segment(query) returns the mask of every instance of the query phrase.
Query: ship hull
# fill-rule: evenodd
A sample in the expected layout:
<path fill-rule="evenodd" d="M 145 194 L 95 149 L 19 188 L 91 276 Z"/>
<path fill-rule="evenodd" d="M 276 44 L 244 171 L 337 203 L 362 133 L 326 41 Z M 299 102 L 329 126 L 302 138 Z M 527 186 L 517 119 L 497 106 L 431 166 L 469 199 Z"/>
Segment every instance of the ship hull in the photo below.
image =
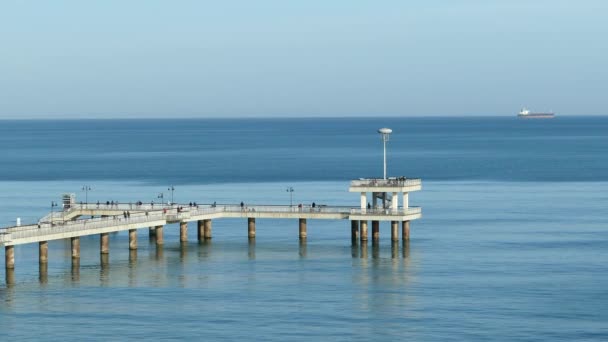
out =
<path fill-rule="evenodd" d="M 530 113 L 532 114 L 528 114 L 524 115 L 520 114 L 518 116 L 519 118 L 528 119 L 547 119 L 554 118 L 554 114 L 552 113 Z"/>

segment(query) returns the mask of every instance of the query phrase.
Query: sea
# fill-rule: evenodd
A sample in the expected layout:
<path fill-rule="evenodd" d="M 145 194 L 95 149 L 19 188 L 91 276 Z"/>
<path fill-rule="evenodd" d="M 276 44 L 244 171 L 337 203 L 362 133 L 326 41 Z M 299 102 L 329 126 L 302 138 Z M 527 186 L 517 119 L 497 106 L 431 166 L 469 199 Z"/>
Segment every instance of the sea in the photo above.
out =
<path fill-rule="evenodd" d="M 7 283 L 5 268 L 0 266 L 0 341 L 52 340 L 57 341 L 162 340 L 197 341 L 594 341 L 608 341 L 608 117 L 559 116 L 551 120 L 519 120 L 514 117 L 426 117 L 247 119 L 32 120 L 0 121 L 0 227 L 36 222 L 56 207 L 63 193 L 74 193 L 77 201 L 216 203 L 359 205 L 359 194 L 348 192 L 350 179 L 383 176 L 383 145 L 377 130 L 386 126 L 393 130 L 387 145 L 387 176 L 421 177 L 422 191 L 410 193 L 410 205 L 422 207 L 423 217 L 412 222 L 410 243 L 391 243 L 389 224 L 381 223 L 379 243 L 351 243 L 349 221 L 308 220 L 308 241 L 299 242 L 297 220 L 257 220 L 257 237 L 253 242 L 248 239 L 246 219 L 218 219 L 213 222 L 213 239 L 198 243 L 195 224 L 189 225 L 189 242 L 179 243 L 179 225 L 165 226 L 165 246 L 157 248 L 145 229 L 139 230 L 139 250 L 129 252 L 127 232 L 111 234 L 109 260 L 100 260 L 98 235 L 81 238 L 81 267 L 71 267 L 69 241 L 50 241 L 48 270 L 39 270 L 37 244 L 16 246 L 14 279 Z"/>

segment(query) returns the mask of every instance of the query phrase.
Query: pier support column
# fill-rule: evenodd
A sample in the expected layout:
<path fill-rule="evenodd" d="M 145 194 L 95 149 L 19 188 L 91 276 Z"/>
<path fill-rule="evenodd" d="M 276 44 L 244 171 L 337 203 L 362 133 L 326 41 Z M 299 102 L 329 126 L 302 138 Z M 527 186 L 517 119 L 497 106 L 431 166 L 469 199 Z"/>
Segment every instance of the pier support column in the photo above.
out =
<path fill-rule="evenodd" d="M 396 192 L 392 192 L 391 207 L 392 210 L 398 210 L 398 206 L 399 200 L 398 193 Z"/>
<path fill-rule="evenodd" d="M 253 239 L 251 238 L 255 238 L 256 234 L 256 227 L 255 218 L 248 218 L 248 238 Z"/>
<path fill-rule="evenodd" d="M 379 221 L 372 221 L 372 240 L 375 241 L 379 240 L 380 235 L 379 230 Z"/>
<path fill-rule="evenodd" d="M 135 250 L 138 248 L 137 239 L 137 230 L 135 229 L 130 229 L 129 232 L 129 250 Z"/>
<path fill-rule="evenodd" d="M 188 240 L 188 222 L 180 222 L 180 242 L 187 242 Z"/>
<path fill-rule="evenodd" d="M 367 203 L 367 193 L 365 192 L 361 192 L 360 201 L 361 209 L 366 209 Z"/>
<path fill-rule="evenodd" d="M 391 241 L 396 242 L 394 241 L 398 241 L 398 228 L 399 224 L 398 221 L 391 221 Z"/>
<path fill-rule="evenodd" d="M 359 221 L 355 220 L 352 220 L 351 223 L 351 240 L 356 241 L 358 240 L 359 236 Z"/>
<path fill-rule="evenodd" d="M 100 253 L 103 254 L 109 254 L 109 233 L 101 233 L 100 236 Z"/>
<path fill-rule="evenodd" d="M 403 209 L 408 209 L 409 205 L 409 196 L 407 192 L 404 192 L 403 195 Z"/>
<path fill-rule="evenodd" d="M 80 238 L 78 237 L 72 237 L 71 239 L 70 237 L 71 247 L 71 255 L 72 259 L 79 259 L 80 257 Z"/>
<path fill-rule="evenodd" d="M 202 220 L 198 220 L 197 223 L 197 237 L 198 241 L 201 241 L 204 237 L 204 221 Z"/>
<path fill-rule="evenodd" d="M 300 218 L 299 221 L 299 237 L 301 240 L 306 239 L 307 239 L 307 223 L 306 219 Z"/>
<path fill-rule="evenodd" d="M 360 222 L 360 239 L 362 242 L 368 240 L 368 221 L 364 220 L 363 220 L 361 221 Z"/>
<path fill-rule="evenodd" d="M 39 262 L 40 264 L 44 264 L 48 263 L 48 242 L 46 241 L 40 241 L 39 244 Z"/>
<path fill-rule="evenodd" d="M 7 270 L 11 270 L 15 268 L 14 250 L 14 246 L 6 246 L 5 249 L 5 267 Z"/>
<path fill-rule="evenodd" d="M 208 219 L 209 220 L 204 220 L 204 238 L 207 239 L 211 239 L 212 237 L 212 220 Z"/>
<path fill-rule="evenodd" d="M 160 245 L 164 244 L 163 229 L 164 228 L 161 224 L 160 226 L 156 226 L 155 232 L 156 238 L 156 245 Z"/>
<path fill-rule="evenodd" d="M 402 224 L 402 240 L 405 241 L 409 241 L 410 237 L 410 221 L 403 221 Z"/>

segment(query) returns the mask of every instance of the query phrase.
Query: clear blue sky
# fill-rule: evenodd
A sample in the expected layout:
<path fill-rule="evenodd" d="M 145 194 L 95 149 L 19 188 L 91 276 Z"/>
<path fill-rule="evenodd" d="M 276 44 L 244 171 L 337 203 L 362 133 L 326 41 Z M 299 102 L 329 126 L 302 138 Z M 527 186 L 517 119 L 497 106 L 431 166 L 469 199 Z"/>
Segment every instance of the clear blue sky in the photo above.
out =
<path fill-rule="evenodd" d="M 608 114 L 608 0 L 431 0 L 409 1 L 307 0 L 123 1 L 28 1 L 4 0 L 0 2 L 0 118 L 182 117 L 327 116 L 513 115 L 524 105 L 536 110 L 554 110 L 560 114 Z"/>

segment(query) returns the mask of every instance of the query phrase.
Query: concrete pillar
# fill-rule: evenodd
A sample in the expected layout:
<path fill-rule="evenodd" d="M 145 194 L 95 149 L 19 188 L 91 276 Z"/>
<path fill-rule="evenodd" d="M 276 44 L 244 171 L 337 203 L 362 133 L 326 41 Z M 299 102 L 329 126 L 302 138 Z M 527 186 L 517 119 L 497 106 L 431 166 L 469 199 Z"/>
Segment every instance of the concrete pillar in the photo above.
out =
<path fill-rule="evenodd" d="M 361 192 L 360 202 L 361 208 L 361 209 L 365 209 L 367 205 L 367 197 L 366 192 Z"/>
<path fill-rule="evenodd" d="M 364 220 L 360 221 L 360 237 L 361 241 L 367 241 L 368 239 L 368 221 Z"/>
<path fill-rule="evenodd" d="M 391 221 L 391 241 L 398 241 L 398 228 L 399 224 L 398 221 Z"/>
<path fill-rule="evenodd" d="M 45 284 L 48 283 L 48 263 L 46 262 L 42 263 L 39 263 L 39 280 L 41 284 Z"/>
<path fill-rule="evenodd" d="M 155 228 L 156 227 L 149 227 L 149 237 L 154 237 L 156 233 Z"/>
<path fill-rule="evenodd" d="M 354 241 L 358 240 L 359 236 L 359 221 L 356 220 L 352 220 L 351 223 L 351 239 Z"/>
<path fill-rule="evenodd" d="M 5 249 L 5 267 L 7 270 L 11 270 L 15 268 L 14 250 L 14 246 L 6 246 Z"/>
<path fill-rule="evenodd" d="M 409 196 L 407 192 L 404 192 L 403 195 L 403 208 L 406 209 L 409 207 Z"/>
<path fill-rule="evenodd" d="M 255 238 L 256 234 L 256 231 L 255 218 L 248 218 L 248 238 Z"/>
<path fill-rule="evenodd" d="M 156 227 L 156 245 L 160 245 L 164 244 L 163 229 L 164 227 L 161 225 L 157 226 Z"/>
<path fill-rule="evenodd" d="M 14 284 L 15 286 L 15 280 L 14 269 L 9 269 L 8 267 L 5 271 L 5 280 L 7 287 L 12 287 Z"/>
<path fill-rule="evenodd" d="M 410 221 L 403 221 L 402 224 L 402 240 L 407 241 L 409 241 L 410 237 Z"/>
<path fill-rule="evenodd" d="M 135 250 L 138 248 L 137 241 L 137 230 L 135 229 L 130 229 L 129 232 L 129 250 Z"/>
<path fill-rule="evenodd" d="M 212 237 L 212 220 L 208 219 L 209 220 L 204 220 L 204 238 L 207 239 L 211 239 Z"/>
<path fill-rule="evenodd" d="M 73 237 L 70 239 L 71 245 L 71 253 L 72 259 L 79 259 L 80 257 L 80 238 L 78 237 Z"/>
<path fill-rule="evenodd" d="M 377 192 L 372 192 L 372 208 L 374 208 L 374 210 L 377 206 Z"/>
<path fill-rule="evenodd" d="M 101 233 L 100 236 L 100 253 L 103 254 L 109 254 L 109 233 Z"/>
<path fill-rule="evenodd" d="M 299 238 L 302 239 L 306 239 L 307 237 L 307 223 L 306 219 L 300 218 L 299 221 Z"/>
<path fill-rule="evenodd" d="M 48 263 L 48 242 L 46 241 L 40 241 L 39 244 L 39 262 L 40 264 L 44 264 Z"/>
<path fill-rule="evenodd" d="M 398 194 L 397 192 L 393 192 L 392 195 L 391 206 L 392 210 L 398 210 L 398 206 L 399 200 Z"/>
<path fill-rule="evenodd" d="M 378 240 L 380 236 L 379 229 L 379 221 L 372 221 L 372 239 L 373 241 L 377 241 Z"/>
<path fill-rule="evenodd" d="M 197 223 L 197 237 L 198 241 L 201 241 L 204 237 L 204 221 L 202 220 L 198 220 Z"/>
<path fill-rule="evenodd" d="M 188 235 L 187 237 L 188 229 L 188 222 L 180 222 L 180 242 L 187 242 L 188 240 Z"/>

